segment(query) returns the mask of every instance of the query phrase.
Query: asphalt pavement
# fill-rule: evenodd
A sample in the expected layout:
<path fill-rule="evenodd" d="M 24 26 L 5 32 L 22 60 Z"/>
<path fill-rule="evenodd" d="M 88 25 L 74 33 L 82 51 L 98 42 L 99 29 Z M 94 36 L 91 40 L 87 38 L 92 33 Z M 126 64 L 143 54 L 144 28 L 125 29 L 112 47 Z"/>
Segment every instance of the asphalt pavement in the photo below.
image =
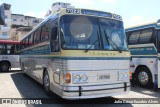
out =
<path fill-rule="evenodd" d="M 131 86 L 131 91 L 127 94 L 113 96 L 108 98 L 98 98 L 94 99 L 78 100 L 73 100 L 73 101 L 61 99 L 61 98 L 54 94 L 50 97 L 46 95 L 44 91 L 42 86 L 38 83 L 29 77 L 23 76 L 24 75 L 20 72 L 22 71 L 11 71 L 6 73 L 2 72 L 0 74 L 0 98 L 24 98 L 48 98 L 44 100 L 48 100 L 50 104 L 35 105 L 27 104 L 29 105 L 21 104 L 11 104 L 13 105 L 5 104 L 0 104 L 0 107 L 70 107 L 74 106 L 79 107 L 85 106 L 90 107 L 110 107 L 108 106 L 117 107 L 133 107 L 131 106 L 138 107 L 160 107 L 160 104 L 156 104 L 157 102 L 156 102 L 160 96 L 160 90 L 157 91 L 159 92 L 154 92 L 153 89 L 145 89 L 138 86 L 132 87 Z M 155 102 L 151 102 L 153 103 L 151 104 L 141 104 L 142 102 L 139 101 L 143 100 L 145 103 L 146 99 L 148 102 L 148 98 L 149 98 Z M 110 101 L 116 101 L 118 104 L 106 104 Z M 126 101 L 128 101 L 127 104 L 119 104 L 125 100 Z M 133 101 L 137 101 L 137 104 L 133 103 Z M 160 101 L 158 102 L 159 103 L 160 103 Z"/>

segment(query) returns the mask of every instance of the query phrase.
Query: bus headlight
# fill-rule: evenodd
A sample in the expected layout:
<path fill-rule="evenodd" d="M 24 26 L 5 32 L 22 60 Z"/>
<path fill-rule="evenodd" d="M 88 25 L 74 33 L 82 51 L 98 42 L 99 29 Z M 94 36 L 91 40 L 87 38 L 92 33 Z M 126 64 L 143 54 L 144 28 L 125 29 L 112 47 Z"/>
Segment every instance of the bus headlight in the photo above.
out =
<path fill-rule="evenodd" d="M 87 83 L 88 81 L 88 75 L 85 73 L 78 73 L 76 74 L 72 74 L 74 75 L 73 78 L 73 82 L 77 84 L 78 83 Z"/>
<path fill-rule="evenodd" d="M 76 74 L 74 77 L 74 81 L 76 82 L 80 82 L 81 78 L 79 74 Z"/>
<path fill-rule="evenodd" d="M 87 81 L 88 80 L 88 76 L 85 74 L 83 75 L 82 76 L 82 81 Z"/>
<path fill-rule="evenodd" d="M 120 72 L 119 73 L 119 80 L 124 80 L 129 79 L 129 72 L 123 71 L 125 72 L 122 71 Z"/>

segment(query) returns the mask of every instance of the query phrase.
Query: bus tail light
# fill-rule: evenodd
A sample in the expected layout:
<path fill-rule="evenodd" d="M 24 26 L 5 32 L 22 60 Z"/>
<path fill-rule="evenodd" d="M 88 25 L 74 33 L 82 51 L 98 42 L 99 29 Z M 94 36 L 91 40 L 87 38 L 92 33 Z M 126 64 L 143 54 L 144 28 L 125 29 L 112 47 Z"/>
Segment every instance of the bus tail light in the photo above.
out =
<path fill-rule="evenodd" d="M 65 81 L 66 83 L 70 83 L 71 81 L 71 76 L 68 72 L 65 76 Z"/>

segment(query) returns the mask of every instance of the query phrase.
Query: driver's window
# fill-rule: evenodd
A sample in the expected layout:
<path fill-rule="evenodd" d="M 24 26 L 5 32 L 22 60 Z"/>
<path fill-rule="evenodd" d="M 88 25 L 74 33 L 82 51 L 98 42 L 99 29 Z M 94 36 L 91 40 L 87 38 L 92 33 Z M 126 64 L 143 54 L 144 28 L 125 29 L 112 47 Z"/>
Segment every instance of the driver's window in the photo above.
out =
<path fill-rule="evenodd" d="M 51 29 L 51 47 L 52 45 L 51 51 L 54 52 L 58 52 L 59 50 L 59 44 L 58 40 L 59 42 L 58 35 L 58 27 L 57 20 L 55 20 L 54 22 L 53 20 L 53 25 Z"/>

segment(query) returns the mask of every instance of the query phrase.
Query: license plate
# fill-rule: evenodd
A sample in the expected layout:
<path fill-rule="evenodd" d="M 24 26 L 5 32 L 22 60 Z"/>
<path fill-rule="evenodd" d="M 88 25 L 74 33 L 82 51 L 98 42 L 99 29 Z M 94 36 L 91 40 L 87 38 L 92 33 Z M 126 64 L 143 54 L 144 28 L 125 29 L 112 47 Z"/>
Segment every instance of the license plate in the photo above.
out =
<path fill-rule="evenodd" d="M 104 75 L 99 75 L 99 78 L 97 79 L 101 80 L 110 79 L 110 74 L 106 74 Z"/>

